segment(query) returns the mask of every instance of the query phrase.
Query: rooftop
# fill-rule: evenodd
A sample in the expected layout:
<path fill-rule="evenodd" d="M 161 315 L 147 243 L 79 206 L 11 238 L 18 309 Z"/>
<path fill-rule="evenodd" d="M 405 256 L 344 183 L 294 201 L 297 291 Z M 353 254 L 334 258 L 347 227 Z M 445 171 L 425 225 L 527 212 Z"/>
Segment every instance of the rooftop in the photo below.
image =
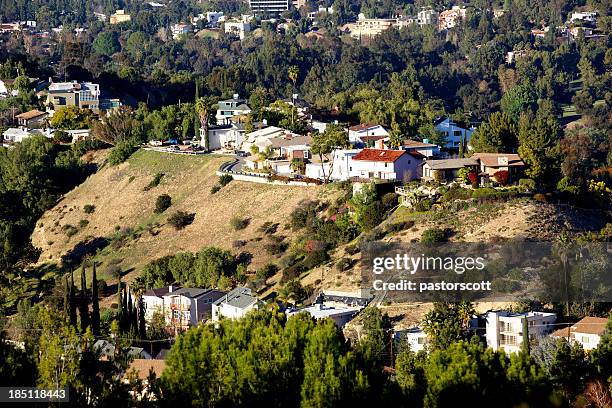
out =
<path fill-rule="evenodd" d="M 473 158 L 459 158 L 457 159 L 433 160 L 428 160 L 423 163 L 427 164 L 432 169 L 436 170 L 455 169 L 464 167 L 469 166 L 478 166 L 478 161 Z"/>
<path fill-rule="evenodd" d="M 608 321 L 609 320 L 605 318 L 593 317 L 585 317 L 572 326 L 571 327 L 571 331 L 579 333 L 592 334 L 602 335 L 605 332 Z"/>
<path fill-rule="evenodd" d="M 290 315 L 302 312 L 306 312 L 316 319 L 322 319 L 335 316 L 353 313 L 358 313 L 364 306 L 356 306 L 336 307 L 318 303 L 310 306 L 298 309 L 289 310 L 287 314 Z"/>
<path fill-rule="evenodd" d="M 430 147 L 433 148 L 437 148 L 438 146 L 434 144 L 411 140 L 405 140 L 403 146 L 409 148 L 426 148 Z"/>
<path fill-rule="evenodd" d="M 244 309 L 256 303 L 258 299 L 252 295 L 251 289 L 242 286 L 238 286 L 224 296 L 217 300 L 214 304 L 217 305 L 226 304 L 230 305 L 239 309 Z"/>
<path fill-rule="evenodd" d="M 156 377 L 159 378 L 164 370 L 166 366 L 165 360 L 143 359 L 135 359 L 131 361 L 126 371 L 126 373 L 133 371 L 135 371 L 137 376 L 140 380 L 146 380 L 151 372 L 155 373 Z"/>
<path fill-rule="evenodd" d="M 43 115 L 47 115 L 47 113 L 35 109 L 20 114 L 15 116 L 18 120 L 19 119 L 27 120 L 38 117 Z"/>
<path fill-rule="evenodd" d="M 364 123 L 366 124 L 361 124 L 349 127 L 349 131 L 357 131 L 357 132 L 381 126 L 379 124 L 369 123 Z"/>
<path fill-rule="evenodd" d="M 406 153 L 404 150 L 390 150 L 374 149 L 366 148 L 353 157 L 353 160 L 373 161 L 378 162 L 394 162 L 399 159 L 402 155 Z"/>
<path fill-rule="evenodd" d="M 524 163 L 518 154 L 504 153 L 473 153 L 472 158 L 478 159 L 485 165 L 490 167 L 507 166 L 524 166 Z M 508 159 L 507 160 L 507 164 L 503 163 L 504 158 Z M 502 159 L 502 162 L 499 160 Z"/>
<path fill-rule="evenodd" d="M 304 145 L 310 145 L 312 142 L 312 136 L 300 136 L 286 135 L 283 137 L 277 137 L 270 139 L 272 149 L 273 148 L 278 148 L 291 146 Z"/>

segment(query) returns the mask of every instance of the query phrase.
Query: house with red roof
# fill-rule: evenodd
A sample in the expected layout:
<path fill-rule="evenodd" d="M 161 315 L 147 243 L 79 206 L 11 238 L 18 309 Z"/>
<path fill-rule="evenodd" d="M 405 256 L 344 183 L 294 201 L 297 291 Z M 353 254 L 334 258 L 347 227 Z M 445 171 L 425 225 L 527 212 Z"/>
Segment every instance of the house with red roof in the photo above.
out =
<path fill-rule="evenodd" d="M 370 123 L 366 123 L 349 127 L 348 130 L 349 141 L 354 144 L 358 144 L 371 145 L 375 142 L 379 140 L 387 138 L 389 134 L 386 129 L 382 126 L 378 124 Z"/>
<path fill-rule="evenodd" d="M 421 155 L 417 156 L 404 150 L 379 149 L 365 148 L 351 158 L 349 166 L 349 178 L 354 179 L 371 179 L 394 180 L 412 180 L 420 177 L 421 165 L 423 159 Z"/>

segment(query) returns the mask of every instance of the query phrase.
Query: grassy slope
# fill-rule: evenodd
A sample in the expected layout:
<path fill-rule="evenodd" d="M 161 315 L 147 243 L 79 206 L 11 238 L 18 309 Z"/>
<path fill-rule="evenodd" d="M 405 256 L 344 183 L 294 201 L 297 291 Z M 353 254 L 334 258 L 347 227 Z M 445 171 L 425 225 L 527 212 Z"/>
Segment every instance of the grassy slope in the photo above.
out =
<path fill-rule="evenodd" d="M 98 272 L 104 277 L 106 266 L 112 260 L 119 260 L 123 270 L 133 271 L 128 276 L 128 280 L 134 278 L 143 265 L 153 259 L 180 251 L 196 251 L 210 245 L 231 249 L 234 240 L 244 240 L 248 243 L 237 251 L 245 251 L 253 254 L 252 271 L 272 258 L 263 250 L 266 239 L 257 229 L 266 221 L 281 223 L 277 235 L 292 236 L 290 230 L 284 228 L 289 215 L 302 199 L 324 198 L 335 195 L 330 187 L 291 187 L 233 181 L 212 196 L 209 189 L 217 183 L 216 169 L 228 158 L 221 156 L 186 156 L 144 151 L 139 151 L 124 164 L 114 167 L 106 166 L 65 196 L 63 200 L 41 218 L 33 235 L 34 245 L 43 249 L 39 262 L 56 261 L 79 242 L 90 237 L 109 237 L 116 233 L 116 226 L 141 230 L 148 225 L 159 224 L 156 235 L 144 231 L 138 238 L 129 240 L 122 248 L 107 247 L 95 257 L 102 264 Z M 166 223 L 167 217 L 177 210 L 196 213 L 193 224 L 178 232 Z M 174 205 L 163 214 L 153 214 L 156 197 L 167 192 L 172 198 Z M 251 222 L 245 230 L 233 231 L 229 220 L 234 216 L 250 218 Z M 68 224 L 77 227 L 82 219 L 89 221 L 88 225 L 79 229 L 77 234 L 68 238 L 61 227 Z M 159 186 L 147 191 L 143 190 L 159 171 L 165 174 Z M 85 214 L 82 207 L 91 203 L 97 207 L 93 214 Z"/>

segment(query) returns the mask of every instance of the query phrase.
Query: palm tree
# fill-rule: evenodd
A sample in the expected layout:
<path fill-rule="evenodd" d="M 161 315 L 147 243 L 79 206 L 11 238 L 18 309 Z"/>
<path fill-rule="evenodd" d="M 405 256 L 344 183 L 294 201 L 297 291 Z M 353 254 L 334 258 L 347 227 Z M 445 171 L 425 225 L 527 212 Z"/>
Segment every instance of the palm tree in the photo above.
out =
<path fill-rule="evenodd" d="M 299 75 L 299 68 L 296 66 L 292 66 L 288 68 L 288 75 L 289 79 L 293 82 L 294 88 L 295 88 Z"/>
<path fill-rule="evenodd" d="M 205 97 L 201 97 L 196 100 L 196 106 L 195 104 L 196 111 L 199 117 L 201 129 L 203 129 L 204 135 L 204 147 L 207 151 L 209 148 L 209 141 L 208 136 L 209 122 L 210 116 L 214 103 L 215 103 L 211 97 L 207 96 Z"/>

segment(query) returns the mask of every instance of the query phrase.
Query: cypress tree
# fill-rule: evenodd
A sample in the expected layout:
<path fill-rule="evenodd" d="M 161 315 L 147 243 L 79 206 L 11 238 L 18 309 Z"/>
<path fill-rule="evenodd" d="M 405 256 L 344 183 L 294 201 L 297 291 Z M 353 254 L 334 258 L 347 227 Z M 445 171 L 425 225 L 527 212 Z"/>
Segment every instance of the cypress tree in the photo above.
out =
<path fill-rule="evenodd" d="M 130 331 L 134 329 L 136 325 L 135 326 L 134 311 L 132 299 L 130 290 L 127 290 L 127 296 L 126 294 L 127 304 L 127 314 L 128 318 L 127 320 L 128 330 Z"/>
<path fill-rule="evenodd" d="M 96 266 L 94 261 L 93 265 L 92 278 L 92 310 L 91 319 L 92 331 L 94 335 L 100 335 L 100 315 L 98 293 L 97 277 L 96 270 Z"/>
<path fill-rule="evenodd" d="M 81 331 L 85 334 L 86 329 L 89 325 L 89 315 L 88 304 L 87 289 L 85 272 L 85 266 L 83 263 L 81 270 L 81 283 L 80 300 L 79 305 L 80 323 Z"/>
<path fill-rule="evenodd" d="M 146 338 L 146 331 L 145 312 L 144 301 L 143 303 L 142 297 L 139 298 L 138 307 L 138 328 L 139 334 L 142 339 Z"/>
<path fill-rule="evenodd" d="M 63 306 L 63 310 L 64 320 L 68 320 L 70 316 L 70 288 L 67 275 L 65 275 L 64 278 L 64 287 Z"/>
<path fill-rule="evenodd" d="M 526 353 L 526 354 L 530 354 L 529 332 L 528 321 L 526 315 L 523 319 L 522 324 L 523 338 L 522 347 L 522 351 Z"/>
<path fill-rule="evenodd" d="M 70 323 L 73 327 L 77 328 L 77 306 L 75 289 L 73 271 L 71 271 L 70 294 L 69 293 L 70 315 Z"/>
<path fill-rule="evenodd" d="M 118 289 L 117 293 L 118 299 L 118 312 L 117 317 L 120 331 L 124 330 L 123 329 L 123 322 L 124 318 L 123 307 L 123 298 L 122 293 L 121 282 L 119 279 L 118 284 Z"/>

